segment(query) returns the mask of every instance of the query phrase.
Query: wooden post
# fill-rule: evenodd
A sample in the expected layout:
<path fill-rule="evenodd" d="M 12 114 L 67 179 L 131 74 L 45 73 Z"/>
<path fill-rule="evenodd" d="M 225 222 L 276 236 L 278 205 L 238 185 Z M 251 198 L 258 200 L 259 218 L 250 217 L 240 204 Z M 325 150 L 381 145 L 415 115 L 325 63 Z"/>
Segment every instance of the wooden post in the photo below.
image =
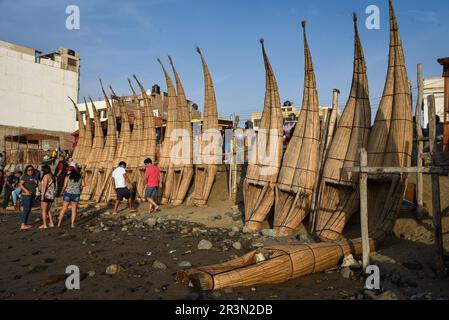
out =
<path fill-rule="evenodd" d="M 422 115 L 423 99 L 423 89 L 422 68 L 422 64 L 418 64 L 418 94 L 416 107 L 415 120 L 416 129 L 417 151 L 417 165 L 418 169 L 422 169 L 423 163 L 422 155 L 424 151 L 424 146 L 422 128 L 421 121 Z M 421 220 L 424 216 L 423 191 L 423 175 L 420 171 L 417 175 L 417 217 Z"/>
<path fill-rule="evenodd" d="M 436 271 L 437 277 L 441 278 L 445 277 L 444 253 L 442 229 L 441 207 L 440 202 L 440 194 L 439 175 L 434 173 L 431 175 L 432 183 L 432 204 L 435 246 Z M 430 95 L 428 98 L 430 128 L 429 133 L 430 152 L 433 159 L 433 155 L 436 151 L 436 124 L 435 101 L 434 95 Z"/>
<path fill-rule="evenodd" d="M 360 175 L 360 203 L 361 225 L 361 233 L 362 241 L 363 257 L 362 259 L 363 265 L 364 272 L 369 265 L 370 246 L 369 241 L 368 218 L 367 191 L 368 193 L 368 174 L 361 172 Z M 363 147 L 360 151 L 360 165 L 361 169 L 368 166 L 368 162 L 367 151 Z"/>

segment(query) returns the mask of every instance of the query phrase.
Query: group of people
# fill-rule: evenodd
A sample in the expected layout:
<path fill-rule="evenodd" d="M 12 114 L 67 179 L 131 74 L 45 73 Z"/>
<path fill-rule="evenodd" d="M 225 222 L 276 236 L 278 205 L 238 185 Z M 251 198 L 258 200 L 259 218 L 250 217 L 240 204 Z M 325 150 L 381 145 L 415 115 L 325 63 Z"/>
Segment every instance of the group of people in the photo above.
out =
<path fill-rule="evenodd" d="M 113 215 L 117 215 L 120 202 L 124 199 L 128 199 L 128 208 L 130 213 L 137 212 L 133 207 L 133 199 L 135 198 L 136 190 L 136 185 L 132 185 L 127 173 L 126 171 L 127 163 L 122 161 L 112 173 L 112 181 L 116 196 Z M 153 162 L 149 157 L 143 162 L 146 168 L 145 175 L 145 188 L 142 193 L 144 196 L 144 200 L 149 202 L 149 213 L 155 212 L 160 210 L 157 200 L 158 187 L 161 187 L 162 182 L 160 169 Z M 133 186 L 130 189 L 127 185 L 131 185 Z"/>
<path fill-rule="evenodd" d="M 17 170 L 6 176 L 3 170 L 0 170 L 0 186 L 1 184 L 0 195 L 4 185 L 3 204 L 3 209 L 7 208 L 11 200 L 16 211 L 20 211 L 20 207 L 22 207 L 22 213 L 20 227 L 22 231 L 30 229 L 32 227 L 28 222 L 29 216 L 34 205 L 38 202 L 40 203 L 42 218 L 42 225 L 38 228 L 45 229 L 55 226 L 51 209 L 53 204 L 58 197 L 62 196 L 63 203 L 62 208 L 59 214 L 58 227 L 60 227 L 70 204 L 71 206 L 71 227 L 75 228 L 75 224 L 78 202 L 79 204 L 82 189 L 84 185 L 80 172 L 72 158 L 66 158 L 62 155 L 54 172 L 52 172 L 51 167 L 47 164 L 41 165 L 41 172 L 36 165 L 30 165 L 26 166 L 25 171 Z"/>
<path fill-rule="evenodd" d="M 27 165 L 24 171 L 18 169 L 6 176 L 2 168 L 0 171 L 0 195 L 4 189 L 3 200 L 3 209 L 7 208 L 11 200 L 16 212 L 22 207 L 22 214 L 20 224 L 20 230 L 24 231 L 33 228 L 28 222 L 32 208 L 36 203 L 40 202 L 42 221 L 41 229 L 51 228 L 55 226 L 52 210 L 56 198 L 62 197 L 63 203 L 59 215 L 57 226 L 60 227 L 70 205 L 71 207 L 71 228 L 75 227 L 78 204 L 80 200 L 82 190 L 85 186 L 79 169 L 72 158 L 61 156 L 53 173 L 49 164 L 43 164 L 40 171 L 37 166 Z M 127 198 L 129 212 L 136 212 L 132 205 L 136 195 L 136 184 L 132 185 L 127 173 L 125 162 L 120 162 L 118 166 L 112 173 L 112 181 L 116 196 L 113 215 L 117 215 L 120 202 Z M 146 168 L 145 175 L 145 188 L 142 193 L 145 200 L 149 202 L 149 213 L 156 212 L 160 210 L 157 200 L 158 189 L 162 182 L 160 169 L 148 158 L 144 162 Z"/>

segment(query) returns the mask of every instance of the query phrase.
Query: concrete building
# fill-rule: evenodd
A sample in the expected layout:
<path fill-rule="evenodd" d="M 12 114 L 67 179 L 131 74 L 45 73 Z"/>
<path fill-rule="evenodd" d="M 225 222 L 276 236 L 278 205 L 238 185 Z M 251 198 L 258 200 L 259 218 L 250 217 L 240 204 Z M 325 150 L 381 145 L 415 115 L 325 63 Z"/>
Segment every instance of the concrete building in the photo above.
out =
<path fill-rule="evenodd" d="M 427 97 L 430 95 L 435 95 L 435 101 L 436 113 L 440 118 L 440 122 L 444 122 L 444 77 L 432 77 L 424 79 L 424 86 L 423 90 L 424 96 L 424 112 L 423 119 L 424 117 L 423 127 L 426 128 L 429 122 L 428 111 L 428 106 Z"/>
<path fill-rule="evenodd" d="M 282 107 L 281 106 L 284 119 L 284 125 L 294 124 L 296 123 L 300 113 L 301 108 L 297 108 L 293 106 L 292 102 L 289 101 L 285 101 Z M 253 130 L 258 131 L 261 123 L 262 113 L 263 112 L 253 112 L 251 115 L 251 119 Z M 321 107 L 320 105 L 319 109 L 319 113 L 321 118 L 324 116 L 324 109 L 329 109 L 329 107 Z"/>
<path fill-rule="evenodd" d="M 38 134 L 44 132 L 49 136 L 59 137 L 66 133 L 72 133 L 76 128 L 74 120 L 75 116 L 75 111 L 67 96 L 77 101 L 79 92 L 80 57 L 78 53 L 65 48 L 61 48 L 55 52 L 44 54 L 37 50 L 6 42 L 0 40 L 0 150 L 8 149 L 5 138 L 15 136 L 23 138 L 24 132 L 28 134 Z"/>

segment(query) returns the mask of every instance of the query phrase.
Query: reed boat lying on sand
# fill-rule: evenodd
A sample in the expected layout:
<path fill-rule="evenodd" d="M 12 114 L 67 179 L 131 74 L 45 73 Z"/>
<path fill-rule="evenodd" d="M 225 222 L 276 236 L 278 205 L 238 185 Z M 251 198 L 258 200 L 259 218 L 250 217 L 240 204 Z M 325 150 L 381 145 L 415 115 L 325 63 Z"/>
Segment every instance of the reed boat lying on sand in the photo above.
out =
<path fill-rule="evenodd" d="M 306 34 L 306 23 L 302 22 L 304 42 L 305 70 L 304 87 L 304 93 L 301 111 L 292 137 L 285 153 L 276 187 L 276 199 L 274 227 L 277 236 L 287 236 L 292 234 L 308 214 L 311 206 L 313 191 L 319 166 L 320 130 L 319 104 L 315 77 L 312 60 Z"/>
<path fill-rule="evenodd" d="M 337 265 L 348 254 L 358 255 L 362 254 L 361 241 L 357 239 L 330 243 L 319 243 L 304 245 L 267 247 L 253 251 L 242 257 L 223 264 L 204 267 L 188 270 L 179 271 L 177 275 L 177 282 L 185 284 L 192 284 L 196 287 L 205 290 L 218 290 L 224 288 L 278 283 L 319 272 L 324 271 Z M 390 58 L 386 85 L 384 94 L 374 127 L 371 132 L 368 147 L 370 151 L 370 164 L 378 166 L 409 166 L 412 140 L 413 136 L 411 122 L 411 105 L 402 47 L 399 36 L 394 9 L 390 0 Z M 405 188 L 406 178 L 399 176 L 391 181 L 382 180 L 378 181 L 369 180 L 369 214 L 372 222 L 370 229 L 371 246 L 374 251 L 381 245 L 386 236 L 392 232 L 400 207 Z"/>
<path fill-rule="evenodd" d="M 201 142 L 201 163 L 196 165 L 195 170 L 194 195 L 194 205 L 201 207 L 206 205 L 213 185 L 218 168 L 217 156 L 221 157 L 221 151 L 213 146 L 218 144 L 216 140 L 221 138 L 217 137 L 212 130 L 218 130 L 218 118 L 217 105 L 213 81 L 206 62 L 199 47 L 196 48 L 201 58 L 203 68 L 205 87 L 204 114 L 203 119 Z M 208 163 L 204 163 L 205 160 L 211 161 Z M 206 151 L 212 151 L 209 153 Z"/>
<path fill-rule="evenodd" d="M 359 209 L 359 191 L 358 187 L 359 175 L 355 173 L 343 172 L 342 167 L 359 167 L 359 150 L 366 147 L 368 141 L 371 125 L 371 112 L 365 59 L 357 27 L 357 19 L 354 13 L 355 43 L 353 77 L 350 95 L 329 148 L 325 164 L 320 190 L 321 195 L 316 214 L 315 234 L 323 241 L 333 241 L 341 237 L 343 230 L 351 216 Z"/>
<path fill-rule="evenodd" d="M 283 148 L 283 118 L 279 94 L 275 76 L 266 52 L 263 39 L 260 39 L 262 49 L 266 73 L 266 92 L 263 112 L 261 120 L 260 128 L 257 134 L 257 158 L 254 163 L 248 165 L 246 177 L 243 184 L 244 203 L 245 211 L 245 223 L 244 232 L 255 232 L 261 229 L 263 223 L 273 206 L 275 198 L 275 188 L 281 163 Z M 260 148 L 266 148 L 263 153 Z"/>

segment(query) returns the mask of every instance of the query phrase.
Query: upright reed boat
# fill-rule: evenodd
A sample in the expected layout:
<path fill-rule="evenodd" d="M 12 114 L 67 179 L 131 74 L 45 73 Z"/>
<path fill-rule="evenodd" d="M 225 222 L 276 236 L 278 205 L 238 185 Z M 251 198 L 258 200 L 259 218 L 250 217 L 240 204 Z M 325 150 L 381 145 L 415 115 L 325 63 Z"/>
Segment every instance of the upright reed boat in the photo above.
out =
<path fill-rule="evenodd" d="M 203 119 L 201 142 L 201 163 L 196 165 L 195 170 L 195 179 L 194 204 L 201 207 L 206 205 L 213 185 L 218 168 L 217 156 L 220 157 L 221 151 L 214 147 L 218 144 L 220 137 L 216 134 L 218 131 L 218 118 L 216 98 L 212 78 L 205 60 L 199 47 L 197 47 L 197 51 L 201 57 L 203 68 L 205 87 L 204 114 Z M 210 163 L 205 163 L 205 160 L 212 162 Z"/>
<path fill-rule="evenodd" d="M 245 223 L 244 232 L 255 232 L 261 229 L 263 223 L 274 204 L 275 192 L 275 188 L 281 163 L 283 148 L 283 118 L 279 94 L 275 76 L 265 49 L 263 39 L 260 39 L 266 72 L 266 92 L 263 112 L 259 131 L 257 133 L 257 154 L 254 162 L 249 164 L 243 186 L 245 213 Z"/>
<path fill-rule="evenodd" d="M 302 107 L 294 133 L 285 153 L 276 188 L 276 201 L 274 227 L 277 236 L 287 236 L 292 234 L 309 212 L 311 204 L 313 191 L 317 175 L 319 162 L 320 130 L 319 104 L 315 77 L 312 60 L 306 34 L 306 22 L 302 22 L 304 42 L 305 68 L 304 93 Z"/>
<path fill-rule="evenodd" d="M 362 253 L 361 239 L 327 243 L 323 242 L 305 245 L 284 245 L 262 248 L 251 252 L 240 258 L 218 265 L 214 265 L 188 270 L 179 271 L 177 275 L 177 281 L 186 285 L 190 284 L 202 290 L 217 290 L 225 288 L 278 283 L 323 271 L 336 266 L 348 254 L 358 255 Z M 380 166 L 410 166 L 411 145 L 413 137 L 411 105 L 402 46 L 399 35 L 396 18 L 392 4 L 390 0 L 390 52 L 388 74 L 384 94 L 374 127 L 370 135 L 369 143 L 371 165 Z M 369 211 L 373 223 L 370 228 L 371 249 L 376 250 L 382 243 L 386 236 L 391 233 L 395 223 L 404 191 L 406 178 L 400 177 L 391 181 L 382 180 L 375 182 L 369 180 Z"/>
<path fill-rule="evenodd" d="M 177 116 L 175 122 L 175 128 L 176 132 L 172 132 L 175 136 L 176 140 L 170 151 L 170 164 L 166 179 L 166 185 L 165 189 L 170 192 L 168 203 L 177 206 L 183 203 L 191 183 L 193 176 L 193 161 L 192 132 L 190 112 L 182 83 L 174 65 L 172 58 L 169 55 L 169 60 L 175 77 L 177 92 Z"/>
<path fill-rule="evenodd" d="M 341 237 L 343 230 L 351 216 L 359 209 L 359 175 L 355 173 L 342 172 L 344 167 L 356 167 L 360 165 L 359 158 L 359 150 L 367 146 L 371 125 L 371 113 L 366 65 L 362 46 L 360 40 L 357 25 L 357 18 L 354 13 L 354 24 L 355 36 L 353 77 L 350 95 L 329 148 L 325 165 L 320 189 L 321 195 L 316 215 L 316 222 L 315 233 L 322 241 L 333 241 Z"/>

